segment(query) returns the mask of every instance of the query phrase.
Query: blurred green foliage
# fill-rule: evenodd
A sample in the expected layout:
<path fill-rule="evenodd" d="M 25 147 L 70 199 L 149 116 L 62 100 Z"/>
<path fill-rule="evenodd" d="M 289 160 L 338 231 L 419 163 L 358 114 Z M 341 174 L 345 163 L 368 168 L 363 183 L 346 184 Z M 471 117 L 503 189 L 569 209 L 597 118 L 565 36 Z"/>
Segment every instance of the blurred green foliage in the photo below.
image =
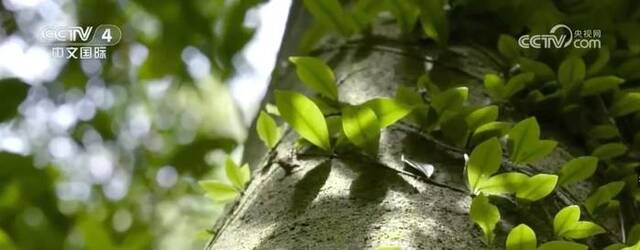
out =
<path fill-rule="evenodd" d="M 81 0 L 59 2 L 61 9 L 81 26 L 112 24 L 119 26 L 123 32 L 123 38 L 117 46 L 108 48 L 108 59 L 100 62 L 97 70 L 89 70 L 82 60 L 67 60 L 55 80 L 41 84 L 25 83 L 15 79 L 3 79 L 0 83 L 0 122 L 15 131 L 25 131 L 29 121 L 27 91 L 45 91 L 46 95 L 37 97 L 58 107 L 67 103 L 68 96 L 79 95 L 84 98 L 96 94 L 93 90 L 98 87 L 104 91 L 98 93 L 111 104 L 98 107 L 89 119 L 79 119 L 68 129 L 53 133 L 45 122 L 38 125 L 50 134 L 32 140 L 27 155 L 0 151 L 0 249 L 87 249 L 92 250 L 131 249 L 184 249 L 201 248 L 210 235 L 206 231 L 222 208 L 202 196 L 196 180 L 222 174 L 217 167 L 223 165 L 225 155 L 234 150 L 245 137 L 245 126 L 224 82 L 236 73 L 237 54 L 253 36 L 255 29 L 246 26 L 247 11 L 263 2 L 258 0 L 201 0 L 169 1 L 137 0 L 124 1 Z M 55 136 L 71 138 L 78 147 L 77 154 L 89 154 L 93 148 L 101 148 L 111 153 L 112 172 L 108 181 L 85 175 L 90 165 L 82 165 L 80 170 L 73 170 L 68 161 L 51 156 L 50 140 Z M 1 27 L 5 37 L 21 36 L 28 41 L 39 34 L 25 32 L 17 19 L 22 10 L 14 10 L 0 4 Z M 208 75 L 196 77 L 189 71 L 185 55 L 188 50 L 204 55 L 210 63 Z M 89 194 L 83 200 L 64 196 L 74 184 L 76 191 Z M 124 195 L 110 195 L 108 190 L 115 185 L 124 185 Z M 141 132 L 136 135 L 136 126 L 142 126 Z M 67 157 L 84 159 L 82 155 Z M 86 176 L 76 176 L 80 171 Z"/>

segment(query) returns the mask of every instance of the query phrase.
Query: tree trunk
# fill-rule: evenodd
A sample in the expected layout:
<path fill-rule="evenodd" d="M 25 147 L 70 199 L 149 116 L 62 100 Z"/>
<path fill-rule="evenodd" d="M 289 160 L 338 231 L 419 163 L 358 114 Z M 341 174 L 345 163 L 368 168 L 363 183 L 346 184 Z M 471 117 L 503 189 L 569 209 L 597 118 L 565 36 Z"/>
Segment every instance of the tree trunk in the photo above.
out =
<path fill-rule="evenodd" d="M 404 249 L 482 249 L 481 232 L 475 228 L 468 215 L 471 197 L 466 191 L 463 173 L 465 150 L 443 143 L 405 123 L 400 123 L 383 130 L 377 159 L 356 154 L 340 155 L 334 158 L 301 154 L 294 149 L 297 136 L 293 131 L 287 131 L 281 142 L 273 152 L 268 152 L 258 139 L 253 128 L 245 149 L 245 159 L 253 168 L 253 179 L 241 199 L 229 209 L 228 214 L 218 222 L 214 238 L 209 242 L 208 249 L 369 249 L 384 245 L 400 246 Z M 470 91 L 469 104 L 474 105 L 485 105 L 489 102 L 481 90 L 483 74 L 490 71 L 496 71 L 499 63 L 487 50 L 461 46 L 450 46 L 447 50 L 402 39 L 396 24 L 376 23 L 370 33 L 362 38 L 345 42 L 325 41 L 312 54 L 326 60 L 332 67 L 338 80 L 341 101 L 356 104 L 375 97 L 393 96 L 397 87 L 403 84 L 414 86 L 419 76 L 428 69 L 436 82 L 451 86 L 466 85 Z M 525 221 L 537 231 L 539 241 L 550 239 L 553 230 L 550 221 L 557 208 L 570 204 L 572 199 L 583 199 L 589 187 L 581 187 L 566 191 L 568 196 L 546 199 L 543 205 L 535 205 L 527 210 L 517 209 L 511 200 L 499 200 L 503 218 L 496 231 L 504 232 L 514 224 Z M 274 89 L 302 89 L 292 66 L 285 63 L 287 57 L 295 54 L 303 32 L 309 27 L 310 19 L 301 6 L 301 1 L 294 1 L 270 91 Z M 554 172 L 571 156 L 565 143 L 536 167 L 538 171 Z M 407 159 L 435 166 L 435 173 L 428 179 L 408 170 L 401 160 L 402 154 Z M 503 244 L 506 233 L 498 233 L 497 245 Z M 552 131 L 545 130 L 542 135 L 551 137 Z M 522 118 L 513 113 L 512 118 Z M 270 93 L 265 102 L 271 101 Z M 553 137 L 562 142 L 561 136 Z"/>

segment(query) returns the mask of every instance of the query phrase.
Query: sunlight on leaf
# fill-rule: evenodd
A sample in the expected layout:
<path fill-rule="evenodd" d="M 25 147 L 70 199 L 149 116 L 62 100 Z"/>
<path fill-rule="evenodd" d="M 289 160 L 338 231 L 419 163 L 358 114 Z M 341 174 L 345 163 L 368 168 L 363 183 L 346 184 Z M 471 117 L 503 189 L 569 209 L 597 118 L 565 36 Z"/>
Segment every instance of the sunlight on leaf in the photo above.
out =
<path fill-rule="evenodd" d="M 237 190 L 232 186 L 218 181 L 212 180 L 207 180 L 203 181 L 199 181 L 198 183 L 201 188 L 206 191 L 208 197 L 217 202 L 228 202 L 236 198 L 239 194 Z"/>
<path fill-rule="evenodd" d="M 605 230 L 600 226 L 592 222 L 586 221 L 579 221 L 568 230 L 563 233 L 562 236 L 571 239 L 582 239 L 590 237 L 594 235 L 605 233 Z"/>
<path fill-rule="evenodd" d="M 465 119 L 467 126 L 470 131 L 475 131 L 479 127 L 490 122 L 494 121 L 498 118 L 498 114 L 499 110 L 497 106 L 493 105 L 483 107 L 476 110 L 469 114 Z"/>
<path fill-rule="evenodd" d="M 550 153 L 557 146 L 557 142 L 549 140 L 539 140 L 540 133 L 540 129 L 536 120 L 535 117 L 531 117 L 516 124 L 510 131 L 508 135 L 508 142 L 510 155 L 510 159 L 514 162 L 523 164 L 530 163 L 540 160 Z"/>
<path fill-rule="evenodd" d="M 313 144 L 325 150 L 329 151 L 331 148 L 329 138 L 329 134 L 326 121 L 323 114 L 313 101 L 302 94 L 290 91 L 282 91 L 278 90 L 275 92 L 276 100 L 276 104 L 282 117 L 299 135 Z"/>
<path fill-rule="evenodd" d="M 309 57 L 290 57 L 289 60 L 296 65 L 296 72 L 301 81 L 307 86 L 313 90 L 321 94 L 334 100 L 338 100 L 338 92 L 334 74 L 330 67 L 321 60 L 317 58 Z"/>
<path fill-rule="evenodd" d="M 538 174 L 528 178 L 525 184 L 520 186 L 516 192 L 516 197 L 526 200 L 531 201 L 536 201 L 541 199 L 545 197 L 551 193 L 555 188 L 558 180 L 558 176 L 554 175 L 544 174 Z"/>
<path fill-rule="evenodd" d="M 509 233 L 507 237 L 506 244 L 506 250 L 536 250 L 537 241 L 535 233 L 532 229 L 525 224 L 520 224 L 512 229 Z"/>
<path fill-rule="evenodd" d="M 511 123 L 503 122 L 490 122 L 480 126 L 474 131 L 470 141 L 470 145 L 475 145 L 479 143 L 492 137 L 501 137 L 505 135 L 511 128 Z"/>
<path fill-rule="evenodd" d="M 633 244 L 636 243 L 640 243 L 640 224 L 635 224 L 629 231 L 627 239 L 627 243 Z"/>
<path fill-rule="evenodd" d="M 575 205 L 570 205 L 560 210 L 555 216 L 553 222 L 554 234 L 558 236 L 562 236 L 566 232 L 572 229 L 579 220 L 581 212 L 579 206 Z"/>
<path fill-rule="evenodd" d="M 495 74 L 486 74 L 484 77 L 484 82 L 483 80 L 484 87 L 488 94 L 494 99 L 498 100 L 502 100 L 503 99 L 505 95 L 505 91 L 504 80 L 499 76 Z"/>
<path fill-rule="evenodd" d="M 510 172 L 508 173 L 498 174 L 480 182 L 477 188 L 478 192 L 490 195 L 502 195 L 510 193 L 515 193 L 520 186 L 525 185 L 529 178 L 527 175 L 521 173 L 515 172 Z"/>
<path fill-rule="evenodd" d="M 492 138 L 476 146 L 470 156 L 467 166 L 467 175 L 469 187 L 471 192 L 476 193 L 478 192 L 478 185 L 483 181 L 495 173 L 500 167 L 502 159 L 502 149 L 500 143 L 496 138 Z"/>
<path fill-rule="evenodd" d="M 482 194 L 473 198 L 470 210 L 470 214 L 472 221 L 478 225 L 481 229 L 484 235 L 485 244 L 489 245 L 492 243 L 495 236 L 494 231 L 496 225 L 500 219 L 500 213 L 497 207 L 490 203 L 488 198 Z"/>
<path fill-rule="evenodd" d="M 240 167 L 228 156 L 225 162 L 225 169 L 226 175 L 229 180 L 233 185 L 235 187 L 239 190 L 244 190 L 246 184 L 250 178 L 250 170 L 248 165 L 246 164 Z"/>
<path fill-rule="evenodd" d="M 344 133 L 351 142 L 357 146 L 364 149 L 369 153 L 376 156 L 378 149 L 378 145 L 380 137 L 380 126 L 375 113 L 369 108 L 365 106 L 347 106 L 342 109 L 342 125 Z"/>
<path fill-rule="evenodd" d="M 280 139 L 281 136 L 280 131 L 276 124 L 274 120 L 270 115 L 263 111 L 261 111 L 258 118 L 256 125 L 256 129 L 259 137 L 265 144 L 269 149 L 273 149 Z"/>
<path fill-rule="evenodd" d="M 361 105 L 366 107 L 372 110 L 378 118 L 380 127 L 384 128 L 393 124 L 404 117 L 410 113 L 413 108 L 394 99 L 388 98 L 376 98 L 368 101 Z"/>

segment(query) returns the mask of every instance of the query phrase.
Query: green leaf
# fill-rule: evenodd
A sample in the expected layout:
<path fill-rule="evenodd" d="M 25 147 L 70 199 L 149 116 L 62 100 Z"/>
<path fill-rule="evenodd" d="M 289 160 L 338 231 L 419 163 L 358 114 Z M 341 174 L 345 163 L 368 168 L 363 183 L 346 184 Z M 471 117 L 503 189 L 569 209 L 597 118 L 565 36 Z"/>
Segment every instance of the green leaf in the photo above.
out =
<path fill-rule="evenodd" d="M 512 229 L 509 233 L 507 237 L 506 244 L 506 250 L 535 250 L 537 245 L 537 241 L 535 233 L 532 229 L 525 224 L 520 224 Z"/>
<path fill-rule="evenodd" d="M 507 173 L 499 174 L 491 177 L 485 180 L 481 180 L 477 188 L 478 192 L 483 193 L 489 195 L 502 195 L 510 193 L 515 193 L 520 186 L 524 184 L 528 181 L 529 177 L 524 174 L 516 172 L 509 172 Z"/>
<path fill-rule="evenodd" d="M 621 143 L 608 143 L 599 146 L 593 150 L 592 155 L 599 158 L 601 160 L 608 160 L 624 155 L 627 151 L 628 150 L 627 146 Z"/>
<path fill-rule="evenodd" d="M 520 57 L 520 50 L 516 40 L 512 37 L 508 35 L 502 34 L 499 36 L 498 43 L 498 50 L 502 56 L 503 56 L 511 61 L 514 61 Z"/>
<path fill-rule="evenodd" d="M 206 180 L 204 181 L 199 181 L 198 183 L 202 189 L 206 191 L 208 197 L 217 202 L 226 202 L 230 201 L 234 199 L 238 196 L 239 192 L 232 186 L 218 181 L 212 180 Z"/>
<path fill-rule="evenodd" d="M 395 100 L 400 103 L 404 104 L 408 106 L 412 106 L 424 104 L 421 94 L 415 87 L 402 86 L 398 86 L 396 90 L 396 92 L 395 96 L 393 100 Z"/>
<path fill-rule="evenodd" d="M 525 88 L 527 84 L 528 84 L 533 81 L 535 75 L 532 73 L 521 73 L 510 78 L 506 85 L 505 85 L 503 98 L 507 99 L 511 97 L 518 92 Z"/>
<path fill-rule="evenodd" d="M 468 96 L 468 88 L 464 87 L 458 87 L 456 88 L 452 88 L 438 94 L 433 97 L 431 105 L 439 114 L 441 114 L 449 110 L 456 110 L 462 107 Z"/>
<path fill-rule="evenodd" d="M 494 121 L 498 118 L 498 114 L 499 110 L 497 106 L 493 105 L 483 107 L 476 110 L 469 114 L 465 119 L 467 126 L 470 131 L 474 131 L 480 126 Z"/>
<path fill-rule="evenodd" d="M 266 113 L 279 117 L 280 115 L 279 111 L 275 105 L 271 103 L 267 103 L 265 106 Z"/>
<path fill-rule="evenodd" d="M 441 45 L 446 44 L 449 34 L 447 19 L 445 8 L 445 5 L 448 3 L 444 0 L 430 0 L 428 1 L 416 1 L 419 5 L 421 12 L 420 18 L 422 25 L 423 30 L 428 37 L 433 39 Z"/>
<path fill-rule="evenodd" d="M 8 79 L 4 79 L 0 80 L 0 122 L 7 120 L 15 116 L 17 112 L 18 107 L 26 97 L 29 87 L 30 86 L 15 78 Z"/>
<path fill-rule="evenodd" d="M 587 71 L 587 75 L 593 75 L 598 73 L 606 66 L 609 61 L 610 57 L 610 53 L 609 48 L 605 47 L 603 47 L 598 50 L 598 54 L 596 60 L 588 67 Z"/>
<path fill-rule="evenodd" d="M 342 146 L 343 144 L 348 142 L 345 135 L 344 134 L 342 126 L 342 116 L 332 116 L 326 118 L 328 129 L 330 133 L 330 136 L 334 136 L 337 137 L 335 144 L 334 142 L 334 147 L 338 147 L 338 145 Z"/>
<path fill-rule="evenodd" d="M 354 19 L 359 27 L 360 28 L 366 27 L 381 11 L 384 11 L 387 6 L 385 1 L 373 0 L 361 0 L 356 2 L 355 6 L 352 8 L 351 15 L 353 15 Z"/>
<path fill-rule="evenodd" d="M 549 140 L 539 140 L 540 130 L 535 117 L 531 117 L 516 124 L 511 130 L 508 135 L 508 142 L 510 154 L 510 158 L 513 162 L 522 164 L 531 163 L 541 159 L 553 151 L 553 149 L 557 146 L 557 142 Z"/>
<path fill-rule="evenodd" d="M 525 152 L 517 162 L 522 163 L 532 163 L 542 159 L 553 151 L 557 145 L 557 142 L 552 140 L 540 140 L 530 148 L 527 148 Z"/>
<path fill-rule="evenodd" d="M 545 197 L 551 193 L 555 188 L 558 180 L 558 176 L 554 175 L 544 174 L 538 174 L 529 178 L 524 185 L 520 186 L 516 193 L 516 197 L 522 199 L 530 201 L 536 201 L 541 199 Z"/>
<path fill-rule="evenodd" d="M 607 125 L 599 125 L 594 127 L 587 132 L 590 138 L 595 139 L 610 139 L 616 137 L 620 135 L 619 131 L 617 127 L 609 124 L 605 124 Z"/>
<path fill-rule="evenodd" d="M 560 210 L 555 216 L 553 221 L 554 233 L 555 235 L 560 236 L 564 235 L 564 233 L 572 229 L 576 225 L 580 218 L 580 210 L 579 206 L 575 205 L 570 205 Z"/>
<path fill-rule="evenodd" d="M 481 194 L 473 198 L 470 210 L 470 214 L 472 221 L 478 225 L 481 229 L 484 235 L 485 243 L 489 246 L 493 240 L 495 236 L 493 231 L 494 231 L 496 225 L 500 219 L 500 214 L 498 208 L 489 202 L 488 198 Z"/>
<path fill-rule="evenodd" d="M 427 93 L 431 96 L 435 96 L 441 92 L 440 88 L 431 80 L 428 74 L 422 74 L 418 79 L 417 85 L 418 87 L 426 89 Z"/>
<path fill-rule="evenodd" d="M 627 243 L 630 244 L 639 243 L 640 241 L 640 224 L 635 224 L 629 231 L 626 244 Z"/>
<path fill-rule="evenodd" d="M 631 246 L 627 247 L 626 247 L 620 250 L 640 250 L 640 241 L 637 242 L 637 243 Z"/>
<path fill-rule="evenodd" d="M 408 33 L 413 30 L 420 15 L 420 10 L 413 1 L 404 1 L 386 0 L 386 3 L 390 11 L 396 19 L 403 31 L 403 32 Z M 373 0 L 376 1 L 381 1 L 379 0 Z"/>
<path fill-rule="evenodd" d="M 501 164 L 502 158 L 502 149 L 500 143 L 496 138 L 492 138 L 476 146 L 471 153 L 467 166 L 467 175 L 469 187 L 471 192 L 476 193 L 478 192 L 478 185 L 484 180 L 488 178 L 498 170 Z"/>
<path fill-rule="evenodd" d="M 617 70 L 617 74 L 624 78 L 628 80 L 632 79 L 636 79 L 640 78 L 640 71 L 636 70 L 640 67 L 640 57 L 634 57 L 636 58 L 631 58 L 626 60 L 620 65 L 618 66 Z"/>
<path fill-rule="evenodd" d="M 530 72 L 534 73 L 536 78 L 542 81 L 549 81 L 555 79 L 555 74 L 553 70 L 547 65 L 543 63 L 523 57 L 522 57 L 517 61 L 520 65 L 522 71 L 526 72 Z"/>
<path fill-rule="evenodd" d="M 269 149 L 273 149 L 280 139 L 281 136 L 280 131 L 276 124 L 274 120 L 270 115 L 263 111 L 261 111 L 257 120 L 256 129 L 259 137 L 265 144 Z"/>
<path fill-rule="evenodd" d="M 319 96 L 309 96 L 308 98 L 313 101 L 316 106 L 320 109 L 323 114 L 327 114 L 338 113 L 339 111 L 339 104 L 335 101 Z"/>
<path fill-rule="evenodd" d="M 467 125 L 465 121 L 465 115 L 463 112 L 459 112 L 452 115 L 447 116 L 445 119 L 441 119 L 440 130 L 445 140 L 453 145 L 458 146 L 463 146 L 467 142 L 468 130 Z"/>
<path fill-rule="evenodd" d="M 380 135 L 380 126 L 375 113 L 369 108 L 365 106 L 345 106 L 342 110 L 342 124 L 343 130 L 348 139 L 355 145 L 365 150 L 373 155 L 377 154 Z"/>
<path fill-rule="evenodd" d="M 580 221 L 575 224 L 572 228 L 562 234 L 561 236 L 572 239 L 582 239 L 590 237 L 594 235 L 601 234 L 606 231 L 600 226 L 592 222 L 586 221 Z"/>
<path fill-rule="evenodd" d="M 480 126 L 474 131 L 470 141 L 470 145 L 475 145 L 479 143 L 492 137 L 500 137 L 504 136 L 508 132 L 511 127 L 511 123 L 505 122 L 490 122 Z"/>
<path fill-rule="evenodd" d="M 307 10 L 311 13 L 317 22 L 321 24 L 325 27 L 333 29 L 339 32 L 343 35 L 349 35 L 353 33 L 355 29 L 355 25 L 353 20 L 351 20 L 342 7 L 341 3 L 337 0 L 304 0 L 304 5 Z"/>
<path fill-rule="evenodd" d="M 621 181 L 612 182 L 607 184 L 600 187 L 592 194 L 585 200 L 584 204 L 587 209 L 589 213 L 594 214 L 600 210 L 603 207 L 609 204 L 611 200 L 621 192 L 625 185 L 625 182 Z"/>
<path fill-rule="evenodd" d="M 276 90 L 275 94 L 276 98 L 276 104 L 282 117 L 299 135 L 313 144 L 325 150 L 329 151 L 331 147 L 330 144 L 328 131 L 326 121 L 322 113 L 315 103 L 305 96 L 299 93 L 288 91 L 284 91 Z"/>
<path fill-rule="evenodd" d="M 225 163 L 225 171 L 227 177 L 233 185 L 235 187 L 239 190 L 244 190 L 246 184 L 250 178 L 250 171 L 249 166 L 245 163 L 241 168 L 228 156 Z"/>
<path fill-rule="evenodd" d="M 309 57 L 290 57 L 289 60 L 296 65 L 296 72 L 301 81 L 313 90 L 333 100 L 338 100 L 338 92 L 334 74 L 330 67 L 321 60 L 317 58 Z"/>
<path fill-rule="evenodd" d="M 387 98 L 376 98 L 368 101 L 361 105 L 371 109 L 375 114 L 378 118 L 380 127 L 384 128 L 393 124 L 404 117 L 410 113 L 413 107 L 406 105 L 399 101 L 395 99 Z"/>
<path fill-rule="evenodd" d="M 567 241 L 553 241 L 542 244 L 538 249 L 539 250 L 588 250 L 588 246 L 581 244 L 573 242 Z"/>
<path fill-rule="evenodd" d="M 582 59 L 578 57 L 571 56 L 562 62 L 560 65 L 558 73 L 558 82 L 564 87 L 570 87 L 584 80 L 586 72 L 585 65 Z"/>
<path fill-rule="evenodd" d="M 0 249 L 9 250 L 16 250 L 18 249 L 14 242 L 12 240 L 10 236 L 2 229 L 0 229 Z"/>
<path fill-rule="evenodd" d="M 539 127 L 535 117 L 531 117 L 517 123 L 510 131 L 508 135 L 508 142 L 511 160 L 515 162 L 520 162 L 527 149 L 533 147 L 537 144 L 538 138 L 540 134 Z"/>
<path fill-rule="evenodd" d="M 613 76 L 604 76 L 600 77 L 596 77 L 588 79 L 584 82 L 580 91 L 580 96 L 588 96 L 597 95 L 607 91 L 615 88 L 619 85 L 624 82 L 624 79 Z"/>
<path fill-rule="evenodd" d="M 626 93 L 616 98 L 610 110 L 611 115 L 617 117 L 626 115 L 640 111 L 640 92 L 632 92 L 630 93 Z"/>
<path fill-rule="evenodd" d="M 582 156 L 574 159 L 564 164 L 561 169 L 559 173 L 559 178 L 558 182 L 561 186 L 573 184 L 586 179 L 592 176 L 596 170 L 598 162 L 598 158 L 590 156 Z"/>
<path fill-rule="evenodd" d="M 626 245 L 619 243 L 615 243 L 611 245 L 610 245 L 603 249 L 606 250 L 620 250 L 625 248 L 626 246 Z M 626 250 L 631 250 L 629 249 L 628 249 Z"/>
<path fill-rule="evenodd" d="M 486 74 L 484 77 L 484 87 L 488 94 L 493 98 L 498 100 L 502 100 L 504 98 L 505 94 L 504 80 L 499 76 L 495 74 Z"/>

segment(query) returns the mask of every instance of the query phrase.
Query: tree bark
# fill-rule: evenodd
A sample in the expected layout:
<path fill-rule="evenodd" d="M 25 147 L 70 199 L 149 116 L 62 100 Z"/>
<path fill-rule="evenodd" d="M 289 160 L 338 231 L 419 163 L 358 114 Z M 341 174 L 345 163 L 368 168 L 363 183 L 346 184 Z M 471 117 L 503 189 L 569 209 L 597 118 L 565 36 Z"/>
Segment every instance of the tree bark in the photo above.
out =
<path fill-rule="evenodd" d="M 475 228 L 468 215 L 471 199 L 464 182 L 465 149 L 454 147 L 421 132 L 407 123 L 399 123 L 382 131 L 378 159 L 355 153 L 326 157 L 314 153 L 304 154 L 294 149 L 298 135 L 289 129 L 275 150 L 268 152 L 255 133 L 255 123 L 245 147 L 245 159 L 253 168 L 253 178 L 241 199 L 230 207 L 214 229 L 216 233 L 208 245 L 207 249 L 369 249 L 384 245 L 400 246 L 404 249 L 482 249 L 481 233 Z M 467 86 L 470 91 L 469 105 L 487 105 L 489 101 L 482 91 L 482 78 L 485 73 L 499 70 L 497 59 L 484 49 L 465 46 L 451 46 L 445 50 L 420 42 L 403 39 L 395 23 L 376 23 L 368 35 L 341 43 L 332 40 L 324 41 L 312 54 L 326 60 L 332 67 L 338 80 L 341 101 L 357 104 L 375 97 L 392 96 L 399 85 L 415 86 L 419 76 L 428 70 L 435 81 L 446 86 Z M 515 224 L 525 222 L 537 232 L 539 241 L 549 240 L 552 236 L 551 218 L 559 208 L 575 203 L 575 199 L 584 199 L 589 189 L 588 183 L 547 199 L 541 204 L 522 209 L 509 199 L 497 199 L 503 218 L 499 224 L 496 242 L 499 247 L 505 240 L 506 231 Z M 310 18 L 301 6 L 301 1 L 294 1 L 278 62 L 265 103 L 271 100 L 272 89 L 288 89 L 303 90 L 291 65 L 286 63 L 286 58 L 295 54 L 303 32 L 309 26 Z M 543 161 L 528 170 L 540 172 L 556 172 L 561 165 L 575 154 L 584 153 L 565 143 Z M 433 176 L 425 178 L 407 168 L 401 160 L 401 156 L 436 167 Z M 553 138 L 562 141 L 562 136 L 545 129 L 543 136 L 558 135 Z M 511 168 L 506 159 L 503 168 Z M 511 118 L 522 118 L 514 113 Z"/>

